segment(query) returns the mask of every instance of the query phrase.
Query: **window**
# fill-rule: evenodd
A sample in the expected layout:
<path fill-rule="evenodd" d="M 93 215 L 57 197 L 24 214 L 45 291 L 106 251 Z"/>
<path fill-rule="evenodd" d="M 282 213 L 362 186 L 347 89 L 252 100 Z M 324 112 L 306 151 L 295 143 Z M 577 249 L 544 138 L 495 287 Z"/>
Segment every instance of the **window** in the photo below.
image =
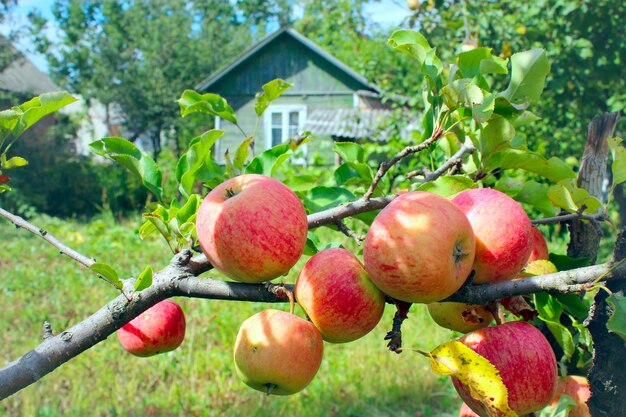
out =
<path fill-rule="evenodd" d="M 302 129 L 304 125 L 306 116 L 306 106 L 298 105 L 287 105 L 283 106 L 271 106 L 266 110 L 265 117 L 265 141 L 266 149 L 285 142 L 294 137 L 299 133 L 302 133 Z"/>

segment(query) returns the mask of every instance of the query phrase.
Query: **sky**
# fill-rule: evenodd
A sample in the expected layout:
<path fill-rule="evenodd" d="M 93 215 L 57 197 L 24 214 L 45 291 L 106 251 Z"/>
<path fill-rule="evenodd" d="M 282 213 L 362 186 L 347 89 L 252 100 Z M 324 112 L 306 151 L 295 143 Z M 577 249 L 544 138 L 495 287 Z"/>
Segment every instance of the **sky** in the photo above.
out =
<path fill-rule="evenodd" d="M 410 13 L 405 0 L 381 0 L 366 6 L 366 13 L 372 16 L 373 20 L 383 27 L 389 27 L 398 26 Z M 27 16 L 30 11 L 37 10 L 46 18 L 52 19 L 51 6 L 55 0 L 19 0 L 18 6 L 13 9 L 10 19 L 0 25 L 0 33 L 6 35 L 13 29 L 28 24 Z M 37 67 L 42 71 L 47 72 L 47 64 L 45 58 L 41 55 L 36 53 L 32 44 L 27 40 L 23 40 L 15 45 L 16 47 L 26 54 Z M 48 27 L 48 37 L 54 39 L 55 35 L 54 26 Z"/>

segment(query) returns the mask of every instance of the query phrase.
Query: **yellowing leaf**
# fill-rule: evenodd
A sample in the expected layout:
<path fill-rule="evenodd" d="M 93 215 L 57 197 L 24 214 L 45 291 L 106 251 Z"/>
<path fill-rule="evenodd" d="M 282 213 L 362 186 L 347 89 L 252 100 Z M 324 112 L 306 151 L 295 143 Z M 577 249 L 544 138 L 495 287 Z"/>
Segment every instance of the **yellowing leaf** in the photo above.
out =
<path fill-rule="evenodd" d="M 490 416 L 507 417 L 519 417 L 508 405 L 508 393 L 497 368 L 487 360 L 459 341 L 450 341 L 439 346 L 429 353 L 425 352 L 419 352 L 431 359 L 431 366 L 434 372 L 455 377 L 470 389 L 471 396 L 482 403 Z"/>

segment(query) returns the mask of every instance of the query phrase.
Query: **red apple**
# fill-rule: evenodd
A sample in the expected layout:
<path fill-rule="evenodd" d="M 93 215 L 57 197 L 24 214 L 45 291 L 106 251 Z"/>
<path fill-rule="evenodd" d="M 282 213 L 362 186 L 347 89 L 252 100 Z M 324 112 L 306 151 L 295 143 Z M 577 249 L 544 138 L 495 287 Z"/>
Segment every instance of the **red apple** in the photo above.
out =
<path fill-rule="evenodd" d="M 517 275 L 527 263 L 532 247 L 531 233 L 532 227 L 530 220 L 522 207 L 514 200 L 502 192 L 487 188 L 464 190 L 452 200 L 466 215 L 470 222 L 473 229 L 476 241 L 476 253 L 474 263 L 475 276 L 473 283 L 481 284 L 511 279 Z"/>
<path fill-rule="evenodd" d="M 247 174 L 229 179 L 212 190 L 203 201 L 198 210 L 196 222 L 198 239 L 201 247 L 210 262 L 218 271 L 235 280 L 251 283 L 257 283 L 270 280 L 287 272 L 299 259 L 306 243 L 308 224 L 305 210 L 301 202 L 293 192 L 279 181 L 269 177 L 253 174 Z"/>
<path fill-rule="evenodd" d="M 508 391 L 508 400 L 510 408 L 521 416 L 539 410 L 547 405 L 553 397 L 558 382 L 557 365 L 555 355 L 549 343 L 540 331 L 527 322 L 519 321 L 481 329 L 469 333 L 458 340 L 480 355 L 486 358 L 497 368 Z M 469 388 L 456 379 L 452 378 L 456 390 L 467 405 L 475 412 L 483 417 L 489 417 L 480 403 L 471 397 Z"/>
<path fill-rule="evenodd" d="M 460 410 L 459 415 L 459 417 L 481 417 L 473 411 L 467 404 L 463 403 Z"/>
<path fill-rule="evenodd" d="M 477 305 L 469 305 L 464 303 L 450 302 L 437 302 L 428 304 L 428 310 L 431 317 L 439 326 L 460 332 L 465 333 L 488 326 L 494 319 L 492 313 L 483 306 Z"/>
<path fill-rule="evenodd" d="M 362 265 L 356 257 L 345 249 L 337 248 L 330 248 L 322 251 L 310 258 L 301 271 L 296 281 L 295 290 L 296 299 L 313 323 L 317 327 L 325 341 L 336 343 L 350 342 L 363 336 L 373 329 L 381 319 L 385 304 L 385 296 L 372 282 Z"/>
<path fill-rule="evenodd" d="M 375 285 L 388 295 L 401 301 L 427 303 L 441 300 L 451 295 L 461 287 L 471 272 L 474 255 L 474 239 L 470 223 L 460 210 L 447 199 L 432 193 L 418 191 L 400 195 L 379 213 L 372 224 L 367 234 L 364 246 L 364 266 Z"/>
<path fill-rule="evenodd" d="M 565 394 L 572 398 L 577 404 L 575 407 L 569 410 L 569 417 L 591 417 L 587 402 L 591 395 L 590 388 L 587 378 L 580 376 L 575 376 L 572 375 L 559 378 L 556 392 L 550 405 L 555 405 L 558 401 L 561 395 Z"/>
<path fill-rule="evenodd" d="M 293 314 L 273 309 L 269 309 L 256 314 L 244 321 L 239 330 L 234 349 L 234 360 L 237 374 L 244 383 L 253 388 L 268 394 L 285 395 L 293 394 L 302 390 L 311 382 L 321 365 L 323 350 L 323 341 L 319 332 L 312 323 Z"/>
<path fill-rule="evenodd" d="M 532 227 L 531 232 L 532 249 L 528 262 L 531 262 L 537 260 L 549 260 L 549 252 L 546 240 L 540 230 L 536 227 Z"/>
<path fill-rule="evenodd" d="M 152 356 L 157 354 L 174 350 L 181 344 L 185 337 L 186 323 L 184 314 L 180 306 L 175 302 L 168 300 L 164 300 L 151 307 L 132 320 L 117 331 L 118 338 L 123 347 L 129 352 L 134 355 L 142 357 Z"/>

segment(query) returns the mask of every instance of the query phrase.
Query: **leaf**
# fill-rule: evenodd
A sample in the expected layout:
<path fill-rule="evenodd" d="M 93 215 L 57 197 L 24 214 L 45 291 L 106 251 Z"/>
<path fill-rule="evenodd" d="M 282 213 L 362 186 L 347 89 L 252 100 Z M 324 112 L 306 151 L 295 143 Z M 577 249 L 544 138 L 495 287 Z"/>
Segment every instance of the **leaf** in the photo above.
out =
<path fill-rule="evenodd" d="M 246 173 L 255 173 L 269 176 L 273 176 L 278 168 L 293 152 L 287 142 L 273 147 L 256 156 L 248 165 L 246 168 Z"/>
<path fill-rule="evenodd" d="M 224 135 L 224 131 L 214 129 L 205 132 L 201 135 L 192 139 L 187 151 L 179 160 L 176 167 L 176 177 L 182 189 L 186 195 L 190 194 L 196 181 L 201 174 L 207 171 L 207 167 L 214 161 L 211 158 L 211 150 L 215 142 Z"/>
<path fill-rule="evenodd" d="M 452 110 L 461 107 L 471 108 L 475 105 L 482 103 L 484 98 L 483 94 L 481 89 L 469 79 L 460 79 L 452 82 L 442 88 L 441 93 L 443 96 L 445 105 Z"/>
<path fill-rule="evenodd" d="M 511 58 L 511 78 L 508 88 L 500 95 L 515 105 L 521 105 L 525 106 L 539 98 L 544 88 L 546 77 L 550 71 L 550 65 L 544 49 L 533 49 L 532 50 L 514 54 Z"/>
<path fill-rule="evenodd" d="M 479 143 L 479 149 L 483 159 L 487 161 L 492 154 L 504 149 L 511 147 L 511 140 L 515 134 L 515 130 L 512 124 L 506 119 L 500 116 L 494 116 L 480 132 Z"/>
<path fill-rule="evenodd" d="M 538 417 L 568 417 L 570 413 L 568 412 L 577 405 L 575 400 L 568 396 L 569 395 L 561 394 L 556 404 L 547 406 L 539 412 Z"/>
<path fill-rule="evenodd" d="M 190 114 L 198 112 L 217 116 L 234 124 L 237 125 L 237 119 L 233 109 L 224 98 L 216 94 L 208 93 L 204 94 L 200 94 L 192 90 L 185 90 L 177 101 L 181 110 L 181 116 L 185 117 Z"/>
<path fill-rule="evenodd" d="M 519 202 L 528 204 L 539 210 L 544 216 L 549 217 L 555 216 L 559 210 L 554 207 L 546 195 L 549 188 L 549 185 L 536 182 L 536 181 L 531 180 L 524 182 L 521 189 L 514 197 L 515 200 Z"/>
<path fill-rule="evenodd" d="M 235 165 L 238 169 L 242 170 L 248 157 L 250 153 L 250 144 L 254 141 L 254 137 L 249 137 L 240 144 L 236 150 L 234 160 Z"/>
<path fill-rule="evenodd" d="M 613 187 L 625 181 L 626 181 L 626 148 L 621 145 L 622 139 L 620 138 L 609 138 L 608 141 L 609 146 L 612 156 L 613 161 L 612 163 Z"/>
<path fill-rule="evenodd" d="M 495 95 L 491 94 L 488 94 L 484 96 L 482 103 L 472 106 L 472 116 L 474 120 L 478 123 L 484 123 L 488 121 L 491 117 L 494 111 L 495 105 Z"/>
<path fill-rule="evenodd" d="M 403 30 L 394 31 L 388 40 L 388 44 L 395 49 L 417 60 L 420 67 L 426 60 L 428 51 L 432 49 L 425 37 L 418 32 L 410 30 Z"/>
<path fill-rule="evenodd" d="M 270 104 L 279 97 L 281 96 L 284 91 L 293 86 L 293 84 L 289 83 L 282 79 L 278 78 L 269 82 L 262 86 L 263 92 L 257 95 L 256 98 L 255 111 L 258 116 L 261 116 Z"/>
<path fill-rule="evenodd" d="M 321 242 L 318 236 L 312 231 L 308 231 L 307 235 L 307 239 L 304 251 L 303 252 L 304 255 L 311 256 L 319 252 L 320 251 L 319 247 L 322 247 Z"/>
<path fill-rule="evenodd" d="M 626 297 L 620 295 L 612 294 L 606 300 L 608 304 L 612 307 L 613 312 L 609 318 L 606 325 L 608 330 L 616 334 L 626 341 Z"/>
<path fill-rule="evenodd" d="M 358 179 L 357 183 L 370 183 L 373 179 L 371 168 L 367 164 L 361 163 L 354 163 L 346 162 L 338 167 L 335 171 L 333 175 L 338 186 L 339 185 L 344 185 L 353 179 Z"/>
<path fill-rule="evenodd" d="M 148 266 L 140 273 L 135 282 L 134 289 L 136 292 L 141 291 L 151 286 L 152 284 L 153 270 L 150 265 Z"/>
<path fill-rule="evenodd" d="M 483 404 L 491 415 L 503 417 L 517 417 L 517 414 L 508 406 L 508 394 L 499 372 L 487 359 L 481 356 L 459 341 L 451 341 L 440 345 L 431 352 L 419 352 L 431 359 L 431 366 L 434 372 L 456 378 L 463 384 L 469 388 L 472 397 Z"/>
<path fill-rule="evenodd" d="M 24 113 L 18 108 L 0 111 L 0 148 L 1 148 L 7 136 L 12 132 L 16 125 L 20 117 Z"/>
<path fill-rule="evenodd" d="M 12 130 L 13 137 L 19 137 L 25 131 L 45 116 L 58 110 L 78 100 L 66 91 L 46 93 L 34 98 L 29 101 L 18 106 L 23 113 Z"/>
<path fill-rule="evenodd" d="M 310 190 L 310 196 L 304 200 L 305 206 L 311 212 L 316 212 L 332 208 L 344 203 L 355 200 L 355 196 L 351 192 L 344 188 L 340 187 L 316 187 Z"/>
<path fill-rule="evenodd" d="M 572 258 L 565 255 L 561 255 L 550 253 L 549 256 L 549 261 L 553 263 L 559 271 L 563 271 L 575 269 L 583 267 L 589 266 L 591 262 L 591 258 Z"/>
<path fill-rule="evenodd" d="M 563 307 L 557 299 L 546 293 L 537 293 L 533 295 L 535 307 L 539 314 L 539 319 L 543 321 L 546 325 L 563 351 L 565 360 L 569 360 L 574 353 L 575 347 L 573 337 L 570 331 L 560 322 L 560 318 L 564 311 Z"/>
<path fill-rule="evenodd" d="M 182 224 L 194 219 L 198 208 L 202 200 L 200 196 L 196 194 L 191 194 L 185 204 L 179 209 L 177 211 L 175 215 L 179 223 Z"/>
<path fill-rule="evenodd" d="M 28 161 L 25 159 L 21 157 L 15 156 L 3 162 L 0 166 L 0 168 L 5 169 L 10 169 L 14 168 L 21 167 L 28 165 Z M 4 156 L 3 154 L 3 158 L 4 160 Z"/>
<path fill-rule="evenodd" d="M 332 149 L 336 153 L 341 157 L 344 162 L 357 162 L 364 163 L 365 152 L 364 148 L 360 145 L 356 143 L 348 142 L 335 142 Z"/>
<path fill-rule="evenodd" d="M 102 139 L 94 142 L 89 145 L 91 150 L 97 154 L 108 158 L 117 162 L 126 168 L 141 180 L 143 186 L 157 197 L 159 201 L 163 201 L 162 175 L 154 160 L 147 154 L 141 151 L 133 144 L 125 139 L 117 137 L 106 137 Z"/>
<path fill-rule="evenodd" d="M 480 47 L 458 54 L 457 59 L 457 64 L 464 78 L 472 78 L 481 74 L 481 62 L 484 60 L 488 60 L 491 56 L 491 48 Z"/>
<path fill-rule="evenodd" d="M 295 192 L 299 192 L 308 191 L 317 185 L 319 178 L 314 175 L 293 175 L 286 178 L 283 182 L 288 187 Z"/>
<path fill-rule="evenodd" d="M 123 285 L 119 278 L 117 271 L 111 266 L 105 263 L 97 262 L 91 265 L 90 269 L 98 274 L 107 281 L 114 285 L 114 286 L 122 290 Z"/>
<path fill-rule="evenodd" d="M 590 195 L 587 190 L 578 187 L 574 179 L 560 181 L 555 185 L 551 186 L 547 193 L 548 197 L 556 207 L 558 207 L 572 213 L 578 211 L 583 205 L 587 206 L 583 213 L 594 213 L 598 211 L 602 205 L 598 199 Z"/>
<path fill-rule="evenodd" d="M 489 170 L 499 167 L 503 169 L 521 169 L 535 173 L 554 182 L 576 178 L 576 173 L 565 162 L 558 158 L 552 157 L 547 160 L 542 156 L 536 153 L 522 149 L 503 149 L 495 155 L 491 155 L 485 164 L 485 168 Z"/>
<path fill-rule="evenodd" d="M 417 190 L 430 192 L 449 198 L 466 189 L 476 188 L 477 184 L 469 178 L 461 175 L 454 175 L 450 176 L 446 176 L 440 177 L 433 181 L 425 183 L 419 186 Z"/>

